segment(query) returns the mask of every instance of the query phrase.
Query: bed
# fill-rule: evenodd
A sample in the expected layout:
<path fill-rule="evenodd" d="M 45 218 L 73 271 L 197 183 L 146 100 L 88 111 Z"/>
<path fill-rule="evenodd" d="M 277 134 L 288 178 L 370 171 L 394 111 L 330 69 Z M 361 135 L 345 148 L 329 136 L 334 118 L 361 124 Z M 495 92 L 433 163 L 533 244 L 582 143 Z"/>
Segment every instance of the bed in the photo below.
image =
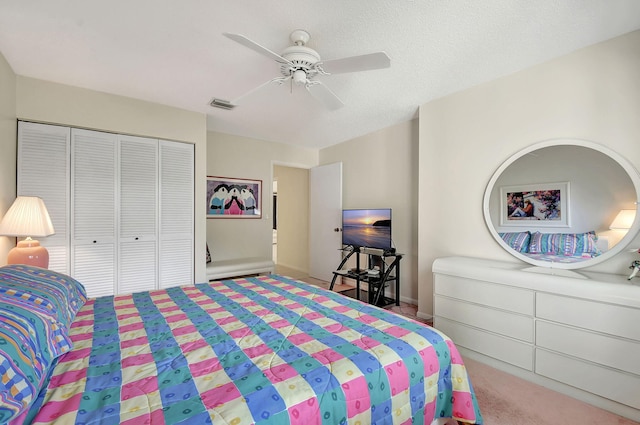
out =
<path fill-rule="evenodd" d="M 83 287 L 76 280 L 58 273 L 29 266 L 0 267 L 0 306 L 9 316 L 21 308 L 34 311 L 27 323 L 42 322 L 40 327 L 21 336 L 36 336 L 30 343 L 14 344 L 6 342 L 16 335 L 4 328 L 5 343 L 0 343 L 3 390 L 0 394 L 0 423 L 23 424 L 306 424 L 440 424 L 451 418 L 462 423 L 483 423 L 475 395 L 462 360 L 453 342 L 439 331 L 396 314 L 287 277 L 275 275 L 219 281 L 119 296 L 87 299 Z M 31 348 L 17 354 L 10 349 L 26 345 Z M 24 382 L 31 383 L 32 395 L 28 395 Z M 29 302 L 16 302 L 11 297 Z"/>

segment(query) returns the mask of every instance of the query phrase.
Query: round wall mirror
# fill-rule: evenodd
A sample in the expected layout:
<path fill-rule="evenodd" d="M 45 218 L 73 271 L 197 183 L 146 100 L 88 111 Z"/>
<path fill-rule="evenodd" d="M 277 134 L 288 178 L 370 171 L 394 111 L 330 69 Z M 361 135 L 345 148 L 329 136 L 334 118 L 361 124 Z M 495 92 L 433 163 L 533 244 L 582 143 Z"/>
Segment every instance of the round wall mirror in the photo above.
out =
<path fill-rule="evenodd" d="M 492 235 L 501 246 L 517 258 L 535 266 L 564 269 L 576 269 L 595 265 L 622 251 L 640 230 L 640 218 L 636 214 L 640 190 L 640 175 L 628 161 L 608 148 L 591 142 L 573 139 L 556 139 L 535 144 L 513 155 L 498 168 L 488 183 L 484 196 L 483 209 L 486 223 Z"/>

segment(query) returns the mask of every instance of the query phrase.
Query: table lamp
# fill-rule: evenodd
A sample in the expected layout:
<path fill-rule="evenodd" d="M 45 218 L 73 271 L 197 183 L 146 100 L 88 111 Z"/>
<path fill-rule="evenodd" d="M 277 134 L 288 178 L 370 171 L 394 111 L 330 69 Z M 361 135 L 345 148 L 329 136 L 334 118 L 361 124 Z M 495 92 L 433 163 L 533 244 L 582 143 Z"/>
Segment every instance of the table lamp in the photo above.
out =
<path fill-rule="evenodd" d="M 636 214 L 636 210 L 626 209 L 622 209 L 617 215 L 614 220 L 610 225 L 610 229 L 615 230 L 629 230 L 634 222 Z"/>
<path fill-rule="evenodd" d="M 42 199 L 38 197 L 22 196 L 18 196 L 3 218 L 0 224 L 0 235 L 20 237 L 26 237 L 26 239 L 18 242 L 16 247 L 10 251 L 7 260 L 7 264 L 24 264 L 47 268 L 49 264 L 49 252 L 36 240 L 31 237 L 46 237 L 55 233 L 53 226 L 46 207 Z"/>

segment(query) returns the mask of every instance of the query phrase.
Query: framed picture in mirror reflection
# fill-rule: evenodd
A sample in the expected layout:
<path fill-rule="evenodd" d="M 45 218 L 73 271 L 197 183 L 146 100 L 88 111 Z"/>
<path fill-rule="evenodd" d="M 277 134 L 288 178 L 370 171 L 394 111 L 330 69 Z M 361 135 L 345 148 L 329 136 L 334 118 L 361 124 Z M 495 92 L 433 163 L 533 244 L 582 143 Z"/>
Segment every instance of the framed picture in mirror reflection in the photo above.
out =
<path fill-rule="evenodd" d="M 561 182 L 559 183 L 545 183 L 500 187 L 501 226 L 514 226 L 531 228 L 542 227 L 570 227 L 569 206 L 569 182 Z"/>

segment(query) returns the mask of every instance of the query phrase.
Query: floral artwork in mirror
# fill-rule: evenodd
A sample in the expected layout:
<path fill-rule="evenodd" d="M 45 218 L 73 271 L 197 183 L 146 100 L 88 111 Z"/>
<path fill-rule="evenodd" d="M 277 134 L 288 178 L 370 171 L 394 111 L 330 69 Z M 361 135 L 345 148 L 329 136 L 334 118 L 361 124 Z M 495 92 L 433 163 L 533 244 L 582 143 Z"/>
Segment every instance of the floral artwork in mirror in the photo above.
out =
<path fill-rule="evenodd" d="M 504 186 L 500 188 L 500 199 L 501 203 L 500 214 L 500 226 L 561 227 L 569 227 L 569 182 L 562 183 L 545 183 L 515 186 Z"/>
<path fill-rule="evenodd" d="M 534 144 L 512 155 L 497 169 L 487 185 L 484 196 L 483 207 L 485 222 L 493 238 L 507 251 L 515 257 L 534 266 L 561 269 L 578 269 L 597 264 L 621 252 L 640 231 L 640 219 L 636 219 L 628 230 L 615 230 L 609 227 L 621 209 L 636 210 L 640 192 L 640 174 L 625 158 L 608 148 L 593 142 L 575 139 L 554 139 Z M 560 211 L 547 217 L 531 218 L 535 208 L 527 208 L 524 201 L 527 197 L 533 206 L 543 193 L 547 193 L 546 207 Z M 543 201 L 538 209 L 546 208 Z"/>

